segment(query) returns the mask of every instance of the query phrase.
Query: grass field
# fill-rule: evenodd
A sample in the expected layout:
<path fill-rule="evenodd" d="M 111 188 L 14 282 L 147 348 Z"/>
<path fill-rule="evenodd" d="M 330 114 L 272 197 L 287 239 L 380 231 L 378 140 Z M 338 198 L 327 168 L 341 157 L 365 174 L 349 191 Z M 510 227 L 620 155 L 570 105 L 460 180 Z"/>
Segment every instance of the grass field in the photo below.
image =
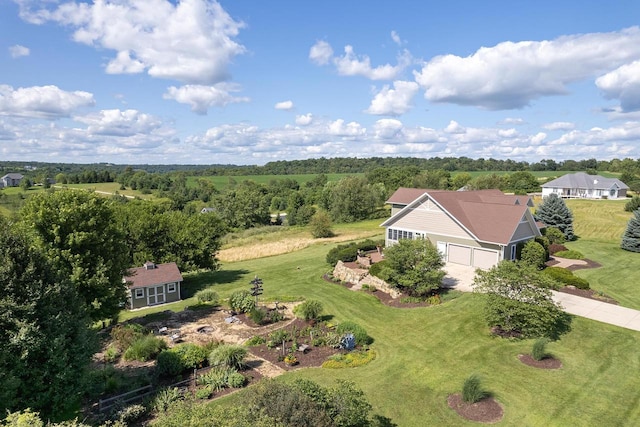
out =
<path fill-rule="evenodd" d="M 320 300 L 335 321 L 353 320 L 363 325 L 375 340 L 373 347 L 379 356 L 370 365 L 347 370 L 308 369 L 285 375 L 285 379 L 299 376 L 312 379 L 327 385 L 340 378 L 353 380 L 364 390 L 376 412 L 390 418 L 399 426 L 450 426 L 469 425 L 446 406 L 447 394 L 460 392 L 462 381 L 472 373 L 479 373 L 486 387 L 504 407 L 505 416 L 500 425 L 516 426 L 553 426 L 636 425 L 640 420 L 640 380 L 628 373 L 640 368 L 636 350 L 640 342 L 640 333 L 622 329 L 579 318 L 574 319 L 571 332 L 558 341 L 550 344 L 548 350 L 563 361 L 563 368 L 556 371 L 546 371 L 528 367 L 518 361 L 517 354 L 530 352 L 532 341 L 512 341 L 491 337 L 483 322 L 481 295 L 467 294 L 439 306 L 429 308 L 395 309 L 382 305 L 374 297 L 326 282 L 319 277 L 329 269 L 323 258 L 331 245 L 318 244 L 289 254 L 225 264 L 220 272 L 189 276 L 184 286 L 210 286 L 224 298 L 236 290 L 247 288 L 249 280 L 257 274 L 264 280 L 265 299 L 289 300 L 294 297 Z M 216 404 L 226 404 L 243 397 L 236 395 Z"/>
<path fill-rule="evenodd" d="M 548 351 L 561 360 L 564 366 L 558 370 L 541 370 L 529 367 L 518 361 L 517 354 L 531 352 L 532 340 L 514 341 L 491 337 L 484 323 L 482 311 L 483 295 L 465 294 L 439 306 L 426 308 L 396 309 L 382 305 L 374 297 L 326 282 L 320 276 L 331 268 L 324 261 L 326 253 L 336 243 L 322 242 L 285 254 L 224 263 L 218 272 L 187 275 L 184 286 L 189 296 L 204 287 L 212 287 L 224 298 L 236 290 L 248 288 L 249 281 L 256 275 L 263 279 L 265 300 L 319 299 L 335 321 L 352 320 L 364 326 L 373 338 L 377 357 L 370 365 L 346 370 L 304 369 L 283 375 L 283 380 L 299 377 L 309 378 L 326 385 L 333 384 L 334 379 L 351 379 L 364 390 L 376 413 L 390 418 L 399 426 L 461 426 L 474 424 L 463 420 L 446 405 L 447 395 L 461 391 L 463 380 L 473 373 L 480 374 L 484 385 L 504 407 L 504 418 L 500 426 L 634 426 L 640 424 L 640 379 L 634 374 L 640 367 L 638 352 L 640 333 L 577 317 L 573 317 L 572 330 L 558 341 L 549 344 Z M 632 278 L 640 266 L 640 255 L 619 250 L 617 230 L 623 229 L 628 216 L 618 213 L 623 204 L 612 201 L 567 201 L 576 218 L 575 228 L 581 239 L 568 245 L 603 265 L 600 269 L 579 271 L 578 274 L 589 279 L 593 287 L 614 296 L 625 306 L 640 308 L 640 283 Z M 379 220 L 350 226 L 377 235 Z M 211 403 L 215 405 L 226 405 L 243 400 L 241 392 Z M 247 246 L 251 237 L 240 237 L 226 244 L 229 248 Z M 282 241 L 288 237 L 286 233 L 270 235 L 269 240 Z M 172 306 L 178 310 L 189 304 L 182 302 Z M 168 309 L 164 306 L 137 314 Z M 603 217 L 609 225 L 605 227 L 598 220 Z"/>

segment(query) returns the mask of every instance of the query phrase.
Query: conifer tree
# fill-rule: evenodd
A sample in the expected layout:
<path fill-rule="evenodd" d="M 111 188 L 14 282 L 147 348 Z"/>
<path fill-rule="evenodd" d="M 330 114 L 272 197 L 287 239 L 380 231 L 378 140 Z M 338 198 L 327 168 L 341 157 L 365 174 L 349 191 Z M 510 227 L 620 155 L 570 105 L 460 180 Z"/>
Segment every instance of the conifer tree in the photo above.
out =
<path fill-rule="evenodd" d="M 626 229 L 623 235 L 621 244 L 621 248 L 629 251 L 636 252 L 640 252 L 640 209 L 634 210 L 634 216 L 629 221 Z"/>
<path fill-rule="evenodd" d="M 563 199 L 552 193 L 546 197 L 541 205 L 537 209 L 535 213 L 536 219 L 542 222 L 548 227 L 556 227 L 563 233 L 567 241 L 575 240 L 573 229 L 573 217 L 571 212 L 566 205 Z"/>

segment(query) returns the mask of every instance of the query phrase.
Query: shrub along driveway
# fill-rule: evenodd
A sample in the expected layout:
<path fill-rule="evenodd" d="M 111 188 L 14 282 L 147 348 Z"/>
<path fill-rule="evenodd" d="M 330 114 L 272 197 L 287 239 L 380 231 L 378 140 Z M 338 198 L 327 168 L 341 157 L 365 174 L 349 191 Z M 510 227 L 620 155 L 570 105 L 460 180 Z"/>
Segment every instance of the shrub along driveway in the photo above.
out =
<path fill-rule="evenodd" d="M 614 325 L 638 331 L 640 331 L 640 311 L 605 302 L 560 292 L 552 291 L 554 301 L 560 303 L 564 311 L 571 314 Z M 444 285 L 463 292 L 472 292 L 475 273 L 475 268 L 458 264 L 448 263 L 445 266 L 446 275 L 443 281 Z M 586 263 L 585 261 L 579 260 L 572 260 L 558 259 L 565 268 L 575 263 Z"/>

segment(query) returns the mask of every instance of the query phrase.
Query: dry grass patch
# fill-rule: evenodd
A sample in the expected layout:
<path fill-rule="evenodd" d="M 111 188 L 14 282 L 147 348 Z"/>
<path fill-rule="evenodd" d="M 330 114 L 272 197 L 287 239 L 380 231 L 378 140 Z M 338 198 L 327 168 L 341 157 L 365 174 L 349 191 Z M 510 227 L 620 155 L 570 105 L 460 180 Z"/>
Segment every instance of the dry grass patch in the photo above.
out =
<path fill-rule="evenodd" d="M 373 236 L 379 235 L 380 231 L 358 230 L 357 231 L 341 233 L 331 238 L 315 239 L 310 236 L 307 237 L 299 235 L 289 237 L 282 235 L 276 239 L 269 241 L 261 241 L 255 242 L 255 238 L 251 243 L 245 241 L 241 245 L 227 248 L 220 250 L 217 256 L 220 261 L 227 262 L 235 262 L 284 254 L 293 252 L 310 246 L 319 243 L 334 243 L 369 238 Z"/>

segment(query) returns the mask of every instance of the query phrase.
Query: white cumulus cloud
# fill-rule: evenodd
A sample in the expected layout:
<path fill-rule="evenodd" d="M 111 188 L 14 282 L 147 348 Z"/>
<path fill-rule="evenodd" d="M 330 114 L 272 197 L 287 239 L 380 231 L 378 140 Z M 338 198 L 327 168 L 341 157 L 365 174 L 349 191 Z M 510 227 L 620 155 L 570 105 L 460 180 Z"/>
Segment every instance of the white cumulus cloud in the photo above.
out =
<path fill-rule="evenodd" d="M 627 112 L 640 110 L 640 59 L 629 64 L 626 64 L 600 77 L 596 81 L 596 85 L 603 93 L 607 99 L 619 99 L 622 111 Z"/>
<path fill-rule="evenodd" d="M 48 119 L 56 119 L 64 117 L 69 117 L 72 113 L 81 108 L 93 106 L 95 102 L 93 94 L 82 91 L 75 91 L 71 92 L 62 90 L 56 86 L 51 85 L 45 86 L 37 86 L 15 89 L 8 85 L 0 85 L 0 115 L 24 117 Z"/>
<path fill-rule="evenodd" d="M 293 109 L 294 106 L 292 101 L 290 100 L 285 101 L 279 102 L 275 104 L 274 108 L 278 110 L 283 110 L 287 111 Z"/>
<path fill-rule="evenodd" d="M 362 127 L 359 123 L 355 122 L 344 123 L 346 122 L 342 119 L 338 119 L 328 124 L 328 134 L 336 136 L 356 137 L 366 134 L 366 129 Z"/>
<path fill-rule="evenodd" d="M 327 65 L 330 61 L 333 56 L 333 50 L 329 43 L 325 41 L 317 41 L 310 49 L 309 55 L 309 59 L 314 63 L 318 65 Z"/>
<path fill-rule="evenodd" d="M 553 123 L 548 123 L 543 125 L 543 128 L 547 130 L 554 131 L 559 130 L 564 131 L 571 130 L 575 128 L 575 124 L 571 122 L 551 122 Z"/>
<path fill-rule="evenodd" d="M 73 120 L 86 124 L 88 133 L 92 135 L 121 136 L 128 136 L 150 134 L 163 126 L 162 122 L 159 118 L 131 109 L 126 110 L 112 109 L 110 110 L 103 110 L 99 112 L 82 116 L 75 116 Z"/>
<path fill-rule="evenodd" d="M 594 77 L 640 57 L 640 28 L 633 27 L 617 32 L 563 36 L 553 40 L 536 41 L 504 42 L 492 47 L 483 47 L 470 56 L 462 57 L 450 54 L 436 57 L 427 62 L 419 72 L 414 72 L 416 80 L 425 91 L 425 98 L 431 101 L 476 106 L 492 110 L 522 108 L 541 96 L 566 94 L 571 83 Z"/>
<path fill-rule="evenodd" d="M 9 51 L 12 58 L 17 58 L 27 56 L 31 55 L 30 54 L 30 49 L 24 46 L 20 45 L 15 45 L 10 47 L 9 46 Z"/>
<path fill-rule="evenodd" d="M 306 126 L 310 125 L 313 121 L 313 115 L 310 113 L 303 115 L 297 115 L 295 119 L 295 123 L 300 126 Z"/>
<path fill-rule="evenodd" d="M 109 73 L 140 73 L 145 71 L 153 77 L 177 80 L 185 83 L 194 84 L 212 85 L 229 79 L 228 66 L 234 57 L 245 52 L 245 47 L 234 40 L 245 24 L 234 20 L 216 0 L 183 0 L 176 3 L 168 0 L 97 0 L 91 3 L 62 2 L 21 3 L 21 16 L 33 24 L 51 21 L 73 28 L 73 40 L 101 49 L 116 51 L 115 57 L 109 61 L 105 71 Z"/>
<path fill-rule="evenodd" d="M 467 132 L 466 128 L 462 126 L 457 122 L 453 120 L 450 121 L 450 122 L 444 130 L 444 132 L 451 134 L 463 134 Z"/>
<path fill-rule="evenodd" d="M 213 86 L 195 85 L 187 85 L 179 87 L 169 87 L 163 97 L 166 99 L 172 99 L 180 103 L 186 104 L 190 105 L 193 112 L 200 114 L 206 114 L 210 107 L 223 107 L 231 103 L 249 102 L 249 98 L 245 97 L 236 97 L 230 94 L 241 90 L 237 85 L 223 82 Z"/>
<path fill-rule="evenodd" d="M 365 112 L 375 115 L 383 115 L 398 116 L 407 112 L 412 108 L 412 101 L 419 89 L 418 84 L 414 82 L 400 81 L 395 81 L 393 85 L 393 89 L 386 85 L 374 97 L 369 107 Z"/>

